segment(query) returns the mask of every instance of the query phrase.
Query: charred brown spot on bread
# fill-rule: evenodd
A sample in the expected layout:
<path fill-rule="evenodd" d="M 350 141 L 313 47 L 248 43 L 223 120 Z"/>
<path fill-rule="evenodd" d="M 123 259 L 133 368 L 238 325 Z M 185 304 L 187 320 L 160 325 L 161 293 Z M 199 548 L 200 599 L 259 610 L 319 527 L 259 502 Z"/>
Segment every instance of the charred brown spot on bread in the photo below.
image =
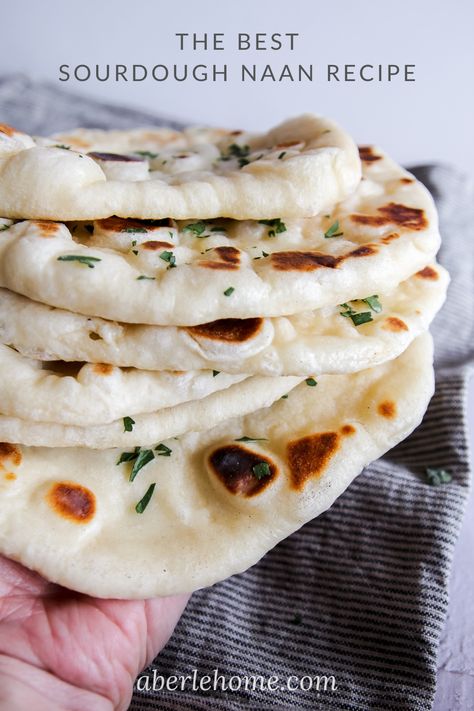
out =
<path fill-rule="evenodd" d="M 387 235 L 380 240 L 385 244 L 388 244 L 395 240 L 400 238 L 400 237 L 399 233 L 394 232 Z"/>
<path fill-rule="evenodd" d="M 114 366 L 109 364 L 101 363 L 95 363 L 92 367 L 94 373 L 98 375 L 105 376 L 109 375 L 112 373 Z"/>
<path fill-rule="evenodd" d="M 396 224 L 409 230 L 419 231 L 427 227 L 428 221 L 423 210 L 418 208 L 412 208 L 399 203 L 392 202 L 377 209 L 379 215 L 372 215 L 352 214 L 350 217 L 353 222 L 364 225 L 373 226 L 384 226 L 388 224 Z"/>
<path fill-rule="evenodd" d="M 378 413 L 382 416 L 388 419 L 393 419 L 396 415 L 396 405 L 394 401 L 389 400 L 385 400 L 380 402 L 377 408 Z"/>
<path fill-rule="evenodd" d="M 221 319 L 208 323 L 187 328 L 186 330 L 193 336 L 201 337 L 218 341 L 243 343 L 250 340 L 262 329 L 263 323 L 263 318 L 250 318 L 248 319 Z"/>
<path fill-rule="evenodd" d="M 47 502 L 56 513 L 76 523 L 87 523 L 93 518 L 96 508 L 96 503 L 95 496 L 92 491 L 81 485 L 67 481 L 54 483 L 46 495 Z"/>
<path fill-rule="evenodd" d="M 279 143 L 274 147 L 277 149 L 286 148 L 290 148 L 297 145 L 299 145 L 304 141 L 289 141 L 287 142 Z"/>
<path fill-rule="evenodd" d="M 0 443 L 0 464 L 3 466 L 5 462 L 9 461 L 15 466 L 19 466 L 22 460 L 22 456 L 20 448 L 16 445 L 10 443 L 6 443 L 2 442 L 4 443 Z"/>
<path fill-rule="evenodd" d="M 241 253 L 239 249 L 231 246 L 220 246 L 213 249 L 213 251 L 218 258 L 217 260 L 202 260 L 198 262 L 198 266 L 206 268 L 220 270 L 235 270 L 239 268 L 240 264 L 240 259 Z"/>
<path fill-rule="evenodd" d="M 143 220 L 131 218 L 123 218 L 115 216 L 107 218 L 98 220 L 97 224 L 101 229 L 105 231 L 121 233 L 122 232 L 128 232 L 133 233 L 133 231 L 141 232 L 146 231 L 148 232 L 161 227 L 172 227 L 172 220 L 168 218 L 157 220 Z"/>
<path fill-rule="evenodd" d="M 397 317 L 387 317 L 384 321 L 383 325 L 383 329 L 388 331 L 395 332 L 408 331 L 409 329 L 406 323 L 401 319 Z"/>
<path fill-rule="evenodd" d="M 290 442 L 287 446 L 287 455 L 290 472 L 290 480 L 292 487 L 298 490 L 302 490 L 309 479 L 318 477 L 323 473 L 329 462 L 340 446 L 340 435 L 336 432 L 323 432 L 310 435 Z"/>
<path fill-rule="evenodd" d="M 373 146 L 367 145 L 359 146 L 359 153 L 360 159 L 364 162 L 372 162 L 380 160 L 382 157 L 374 152 Z"/>
<path fill-rule="evenodd" d="M 348 256 L 353 257 L 362 257 L 371 256 L 377 253 L 378 251 L 377 245 L 367 244 L 368 245 L 363 245 L 351 251 Z"/>
<path fill-rule="evenodd" d="M 145 161 L 142 157 L 114 153 L 104 152 L 93 152 L 88 153 L 87 155 L 92 158 L 98 160 L 104 161 L 119 162 L 131 162 L 135 163 Z"/>
<path fill-rule="evenodd" d="M 7 124 L 1 123 L 0 124 L 0 133 L 2 133 L 10 137 L 17 133 L 20 133 L 16 129 Z"/>
<path fill-rule="evenodd" d="M 270 257 L 272 266 L 277 270 L 282 271 L 313 271 L 320 268 L 337 268 L 343 258 L 317 252 L 289 251 L 273 252 Z"/>
<path fill-rule="evenodd" d="M 157 241 L 152 240 L 141 243 L 140 247 L 147 250 L 154 251 L 163 248 L 174 247 L 175 245 L 171 243 L 163 241 Z"/>
<path fill-rule="evenodd" d="M 230 132 L 229 131 L 229 135 L 236 136 L 240 135 L 244 132 L 241 130 L 235 130 Z"/>
<path fill-rule="evenodd" d="M 400 182 L 404 184 L 410 184 L 415 182 L 415 179 L 406 177 L 402 177 L 399 182 Z"/>
<path fill-rule="evenodd" d="M 58 224 L 54 222 L 50 221 L 42 220 L 34 220 L 33 224 L 39 231 L 41 236 L 47 238 L 52 236 L 56 234 L 58 230 Z"/>
<path fill-rule="evenodd" d="M 439 275 L 437 271 L 433 268 L 429 266 L 428 266 L 423 269 L 419 271 L 415 274 L 416 277 L 429 280 L 437 280 L 439 279 Z"/>
<path fill-rule="evenodd" d="M 354 426 L 350 424 L 346 424 L 341 427 L 340 431 L 342 435 L 349 436 L 355 434 L 356 430 Z"/>
<path fill-rule="evenodd" d="M 231 444 L 219 448 L 212 452 L 209 458 L 210 468 L 231 494 L 250 497 L 260 493 L 270 485 L 277 475 L 278 470 L 275 464 L 271 459 L 238 444 Z M 265 465 L 268 473 L 260 477 L 256 475 L 254 468 L 259 465 Z"/>

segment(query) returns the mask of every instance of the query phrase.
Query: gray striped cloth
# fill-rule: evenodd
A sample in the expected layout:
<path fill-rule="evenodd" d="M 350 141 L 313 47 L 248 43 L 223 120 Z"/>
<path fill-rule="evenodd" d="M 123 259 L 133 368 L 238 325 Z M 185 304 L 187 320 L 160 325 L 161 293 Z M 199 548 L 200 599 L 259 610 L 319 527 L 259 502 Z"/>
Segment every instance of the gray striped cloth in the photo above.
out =
<path fill-rule="evenodd" d="M 431 709 L 435 690 L 437 649 L 446 614 L 449 570 L 467 496 L 469 481 L 465 413 L 467 367 L 474 361 L 474 247 L 474 191 L 465 178 L 448 166 L 423 166 L 413 171 L 429 187 L 437 202 L 444 242 L 439 259 L 452 275 L 448 301 L 433 327 L 436 345 L 437 390 L 422 424 L 407 440 L 365 470 L 330 510 L 272 549 L 253 569 L 193 595 L 171 641 L 144 673 L 153 681 L 153 675 L 213 676 L 214 670 L 230 684 L 230 677 L 277 677 L 281 682 L 274 691 L 247 688 L 224 690 L 220 681 L 214 691 L 135 691 L 130 710 L 205 710 L 336 709 L 340 711 L 418 711 Z M 48 132 L 77 125 L 126 127 L 139 124 L 161 124 L 154 116 L 77 99 L 50 86 L 34 84 L 19 76 L 0 81 L 0 109 L 2 120 L 31 132 Z M 333 676 L 337 689 L 287 690 L 286 679 Z M 450 484 L 429 486 L 424 473 L 427 466 L 447 468 L 454 478 Z"/>

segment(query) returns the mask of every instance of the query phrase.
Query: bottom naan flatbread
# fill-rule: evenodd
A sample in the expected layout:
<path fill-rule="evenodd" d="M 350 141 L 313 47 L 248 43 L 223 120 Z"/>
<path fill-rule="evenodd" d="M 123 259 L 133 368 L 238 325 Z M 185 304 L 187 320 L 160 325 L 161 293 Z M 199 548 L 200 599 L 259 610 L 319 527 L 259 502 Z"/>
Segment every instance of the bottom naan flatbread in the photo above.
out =
<path fill-rule="evenodd" d="M 208 431 L 157 443 L 153 459 L 143 451 L 127 455 L 129 460 L 117 465 L 123 450 L 51 449 L 5 444 L 0 446 L 2 469 L 0 480 L 3 504 L 0 510 L 0 550 L 56 582 L 99 597 L 140 598 L 194 590 L 242 571 L 257 562 L 276 543 L 328 508 L 365 466 L 402 440 L 420 423 L 433 391 L 432 342 L 428 334 L 419 337 L 399 359 L 353 375 L 328 375 L 318 378 L 318 385 L 304 382 L 269 408 L 225 422 Z M 131 471 L 140 458 L 148 461 L 130 482 Z"/>

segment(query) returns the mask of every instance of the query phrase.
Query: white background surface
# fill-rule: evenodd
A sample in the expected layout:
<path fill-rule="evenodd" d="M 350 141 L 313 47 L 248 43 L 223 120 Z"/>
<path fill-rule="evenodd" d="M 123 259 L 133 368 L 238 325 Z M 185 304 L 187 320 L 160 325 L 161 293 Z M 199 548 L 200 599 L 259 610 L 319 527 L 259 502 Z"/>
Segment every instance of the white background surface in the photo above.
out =
<path fill-rule="evenodd" d="M 49 80 L 67 89 L 188 121 L 259 129 L 292 115 L 309 110 L 326 114 L 343 124 L 359 142 L 379 143 L 401 163 L 440 161 L 451 162 L 473 175 L 474 61 L 474 2 L 470 0 L 399 0 L 395 4 L 373 0 L 230 0 L 226 2 L 169 0 L 82 0 L 80 4 L 64 0 L 17 0 L 2 9 L 0 68 L 2 72 L 23 71 L 30 76 Z M 474 567 L 472 557 L 474 546 L 474 504 L 471 500 L 455 560 L 447 628 L 441 644 L 439 686 L 435 711 L 464 711 L 474 707 Z M 316 83 L 240 83 L 238 69 L 242 63 L 278 67 L 314 64 L 319 71 L 329 64 L 388 64 L 416 64 L 415 83 L 326 83 L 319 73 Z M 113 82 L 58 82 L 59 65 L 143 64 L 150 67 L 156 64 L 225 64 L 229 67 L 229 82 Z M 237 32 L 299 32 L 295 51 L 236 51 Z M 178 51 L 175 32 L 225 32 L 225 51 Z M 471 423 L 474 423 L 474 385 L 471 385 Z"/>

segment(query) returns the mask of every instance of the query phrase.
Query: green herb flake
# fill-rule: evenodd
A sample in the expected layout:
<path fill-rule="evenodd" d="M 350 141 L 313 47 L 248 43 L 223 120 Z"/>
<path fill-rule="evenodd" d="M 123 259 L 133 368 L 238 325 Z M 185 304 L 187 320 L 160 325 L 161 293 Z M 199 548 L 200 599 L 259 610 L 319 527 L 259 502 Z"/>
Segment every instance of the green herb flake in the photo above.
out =
<path fill-rule="evenodd" d="M 255 477 L 260 480 L 270 475 L 271 473 L 270 467 L 268 463 L 263 461 L 259 462 L 252 467 L 252 471 Z"/>
<path fill-rule="evenodd" d="M 377 295 L 372 295 L 361 300 L 368 305 L 370 309 L 376 313 L 380 313 L 382 310 L 382 305 Z"/>
<path fill-rule="evenodd" d="M 155 483 L 152 483 L 147 490 L 145 494 L 141 500 L 136 504 L 135 509 L 136 513 L 141 514 L 145 511 L 153 495 L 156 485 Z"/>
<path fill-rule="evenodd" d="M 171 456 L 172 450 L 164 444 L 160 443 L 155 447 L 155 451 L 158 452 L 158 456 L 164 456 L 168 457 Z"/>
<path fill-rule="evenodd" d="M 267 253 L 264 251 L 262 251 L 262 257 L 268 257 L 269 255 L 269 253 Z"/>
<path fill-rule="evenodd" d="M 352 321 L 355 326 L 359 326 L 369 322 L 374 321 L 370 312 L 362 312 L 360 313 L 354 313 L 350 315 Z"/>
<path fill-rule="evenodd" d="M 278 159 L 283 159 L 286 154 L 286 151 L 284 151 L 279 154 Z"/>
<path fill-rule="evenodd" d="M 317 385 L 317 381 L 312 377 L 310 377 L 305 380 L 305 381 L 307 385 L 311 387 L 315 387 Z"/>
<path fill-rule="evenodd" d="M 206 229 L 206 225 L 204 221 L 199 221 L 197 222 L 188 224 L 181 230 L 184 232 L 189 232 L 193 233 L 197 237 L 206 237 L 209 235 L 203 235 Z"/>
<path fill-rule="evenodd" d="M 142 227 L 127 227 L 121 230 L 122 233 L 132 233 L 130 234 L 139 233 L 147 233 L 148 231 L 146 228 Z"/>
<path fill-rule="evenodd" d="M 339 231 L 340 228 L 338 219 L 325 231 L 324 236 L 326 238 L 330 238 L 342 236 L 344 233 L 341 231 Z"/>
<path fill-rule="evenodd" d="M 445 469 L 441 468 L 436 468 L 428 467 L 425 471 L 426 476 L 428 484 L 433 486 L 437 486 L 449 483 L 452 481 L 452 477 L 450 473 Z"/>
<path fill-rule="evenodd" d="M 212 373 L 213 377 L 215 377 L 221 372 L 217 370 L 213 370 Z"/>
<path fill-rule="evenodd" d="M 170 251 L 163 251 L 159 256 L 163 261 L 168 262 L 168 267 L 169 269 L 175 267 L 176 267 L 176 259 L 174 254 Z"/>
<path fill-rule="evenodd" d="M 258 221 L 259 223 L 267 226 L 272 228 L 268 230 L 268 237 L 275 237 L 275 235 L 285 232 L 287 229 L 286 224 L 279 218 L 274 218 L 276 219 L 260 220 Z"/>
<path fill-rule="evenodd" d="M 67 150 L 71 150 L 71 147 L 63 144 L 57 144 L 52 147 L 55 147 L 61 149 Z"/>
<path fill-rule="evenodd" d="M 155 280 L 155 277 L 152 277 L 144 275 L 141 275 L 137 277 L 137 280 Z"/>
<path fill-rule="evenodd" d="M 230 296 L 235 290 L 235 288 L 233 287 L 228 287 L 223 293 L 226 297 Z"/>
<path fill-rule="evenodd" d="M 257 438 L 245 436 L 236 439 L 233 441 L 240 442 L 251 442 L 264 441 L 268 441 L 267 438 Z"/>
<path fill-rule="evenodd" d="M 247 145 L 239 145 L 234 143 L 228 146 L 227 153 L 226 155 L 225 153 L 221 156 L 221 160 L 228 160 L 233 157 L 238 159 L 239 167 L 243 167 L 249 163 L 248 157 L 250 152 L 250 147 Z"/>
<path fill-rule="evenodd" d="M 286 394 L 280 397 L 282 398 L 279 399 L 288 399 L 288 394 Z"/>
<path fill-rule="evenodd" d="M 135 423 L 135 422 L 131 417 L 127 416 L 123 418 L 124 430 L 124 432 L 131 432 Z"/>
<path fill-rule="evenodd" d="M 132 452 L 123 452 L 116 463 L 116 465 L 120 465 L 120 464 L 128 462 L 133 461 L 138 457 L 138 452 L 139 454 L 140 447 L 135 447 L 134 451 Z"/>
<path fill-rule="evenodd" d="M 8 230 L 11 226 L 11 225 L 4 224 L 0 226 L 0 232 Z"/>
<path fill-rule="evenodd" d="M 148 449 L 140 449 L 135 460 L 129 477 L 129 481 L 132 482 L 135 478 L 141 469 L 147 464 L 154 459 L 154 454 L 152 450 Z"/>
<path fill-rule="evenodd" d="M 77 261 L 78 263 L 86 265 L 90 268 L 94 268 L 96 262 L 100 262 L 102 259 L 95 257 L 91 257 L 83 255 L 64 255 L 57 258 L 57 261 L 61 261 L 68 262 Z"/>
<path fill-rule="evenodd" d="M 153 159 L 157 158 L 159 154 L 148 151 L 135 151 L 135 154 L 151 159 Z"/>

